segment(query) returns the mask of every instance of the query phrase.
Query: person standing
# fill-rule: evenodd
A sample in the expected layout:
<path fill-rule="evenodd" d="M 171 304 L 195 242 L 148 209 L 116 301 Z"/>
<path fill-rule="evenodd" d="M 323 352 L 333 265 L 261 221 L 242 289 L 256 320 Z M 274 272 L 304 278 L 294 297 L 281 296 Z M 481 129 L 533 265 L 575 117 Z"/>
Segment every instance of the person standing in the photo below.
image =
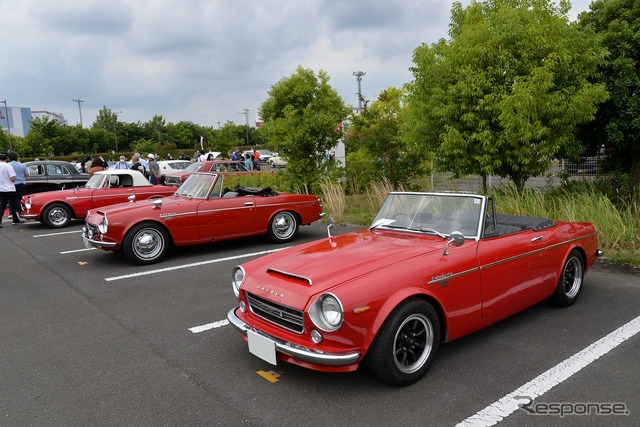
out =
<path fill-rule="evenodd" d="M 100 158 L 101 157 L 96 157 L 92 160 L 91 165 L 91 167 L 89 171 L 89 177 L 93 176 L 94 172 L 101 171 L 105 169 L 103 162 Z"/>
<path fill-rule="evenodd" d="M 129 169 L 129 166 L 126 160 L 126 156 L 122 155 L 121 154 L 120 159 L 116 164 L 114 168 L 115 169 Z"/>
<path fill-rule="evenodd" d="M 148 161 L 141 156 L 140 153 L 135 153 L 136 156 L 137 154 L 140 164 L 143 166 L 144 170 L 144 174 L 148 179 L 149 173 Z"/>
<path fill-rule="evenodd" d="M 246 153 L 248 154 L 245 154 L 245 159 L 244 164 L 246 169 L 250 171 L 251 170 L 253 170 L 253 162 L 252 162 L 250 153 Z"/>
<path fill-rule="evenodd" d="M 253 170 L 260 170 L 260 154 L 258 150 L 254 149 L 251 150 L 253 150 L 252 154 Z"/>
<path fill-rule="evenodd" d="M 145 173 L 144 166 L 140 163 L 139 153 L 134 153 L 131 159 L 132 163 L 131 170 L 135 170 L 139 171 L 144 177 Z"/>
<path fill-rule="evenodd" d="M 14 225 L 26 221 L 19 217 L 18 213 L 20 209 L 17 202 L 15 185 L 14 183 L 16 174 L 12 166 L 7 162 L 8 156 L 6 152 L 0 152 L 0 228 L 3 228 L 2 219 L 5 210 L 9 204 L 12 206 L 13 211 L 12 215 Z"/>
<path fill-rule="evenodd" d="M 148 161 L 149 171 L 149 182 L 154 185 L 158 185 L 160 181 L 160 169 L 159 165 L 155 160 L 155 154 L 149 153 L 147 157 Z"/>
<path fill-rule="evenodd" d="M 25 177 L 30 176 L 28 168 L 19 162 L 17 153 L 13 152 L 9 152 L 8 157 L 10 161 L 9 163 L 15 171 L 16 177 L 14 183 L 16 190 L 16 196 L 19 208 L 18 213 L 22 213 L 22 206 L 20 203 L 22 197 L 26 195 L 26 182 Z M 9 206 L 11 217 L 13 213 L 11 205 Z"/>

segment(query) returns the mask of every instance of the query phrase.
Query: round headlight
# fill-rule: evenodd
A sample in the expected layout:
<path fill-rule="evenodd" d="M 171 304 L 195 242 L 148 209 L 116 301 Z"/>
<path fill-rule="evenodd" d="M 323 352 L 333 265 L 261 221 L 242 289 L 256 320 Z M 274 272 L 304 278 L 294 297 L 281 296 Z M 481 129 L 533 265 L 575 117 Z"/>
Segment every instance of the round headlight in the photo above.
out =
<path fill-rule="evenodd" d="M 101 234 L 106 234 L 108 230 L 108 221 L 105 215 L 98 223 L 97 226 Z"/>
<path fill-rule="evenodd" d="M 29 210 L 31 209 L 32 204 L 31 197 L 28 197 L 25 202 L 24 204 L 26 209 Z"/>
<path fill-rule="evenodd" d="M 344 319 L 343 307 L 337 297 L 332 294 L 323 294 L 313 303 L 309 310 L 309 315 L 314 324 L 322 331 L 329 332 L 337 330 L 341 325 Z"/>
<path fill-rule="evenodd" d="M 232 276 L 232 285 L 235 296 L 238 297 L 239 295 L 239 290 L 245 276 L 245 272 L 244 269 L 240 266 L 236 266 L 233 271 Z"/>

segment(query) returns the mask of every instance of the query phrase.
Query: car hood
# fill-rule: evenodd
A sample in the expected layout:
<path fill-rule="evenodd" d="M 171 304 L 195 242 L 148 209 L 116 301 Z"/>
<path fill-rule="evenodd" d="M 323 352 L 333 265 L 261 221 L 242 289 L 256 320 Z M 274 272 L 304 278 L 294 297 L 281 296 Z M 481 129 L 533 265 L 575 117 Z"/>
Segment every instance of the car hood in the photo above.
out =
<path fill-rule="evenodd" d="M 248 286 L 276 284 L 290 290 L 301 286 L 309 289 L 309 295 L 325 291 L 360 276 L 401 263 L 416 257 L 421 257 L 419 263 L 426 263 L 424 256 L 431 253 L 442 254 L 446 241 L 438 237 L 395 232 L 364 230 L 289 248 L 255 260 L 244 265 L 248 275 Z"/>

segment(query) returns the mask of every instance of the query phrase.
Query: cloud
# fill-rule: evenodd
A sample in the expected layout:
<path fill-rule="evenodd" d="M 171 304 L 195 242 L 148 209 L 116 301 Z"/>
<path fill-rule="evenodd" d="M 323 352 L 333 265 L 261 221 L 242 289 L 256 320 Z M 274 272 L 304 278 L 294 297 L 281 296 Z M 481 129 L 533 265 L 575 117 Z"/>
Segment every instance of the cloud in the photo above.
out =
<path fill-rule="evenodd" d="M 211 126 L 230 121 L 243 124 L 245 107 L 253 115 L 266 98 L 271 85 L 293 73 L 297 66 L 328 72 L 332 85 L 349 105 L 357 105 L 357 82 L 352 72 L 363 71 L 362 92 L 366 99 L 375 99 L 380 92 L 390 86 L 400 87 L 411 79 L 412 51 L 422 43 L 432 43 L 447 35 L 451 2 L 438 0 L 355 0 L 351 1 L 239 0 L 232 2 L 220 0 L 67 0 L 63 3 L 22 0 L 18 2 L 0 2 L 0 26 L 4 33 L 3 65 L 0 69 L 0 98 L 6 98 L 9 105 L 63 113 L 71 125 L 79 122 L 78 106 L 71 99 L 83 97 L 83 123 L 89 126 L 103 106 L 122 112 L 119 119 L 130 122 L 146 122 L 156 115 L 162 115 L 169 123 L 184 120 Z M 574 9 L 587 10 L 587 0 L 580 0 Z"/>

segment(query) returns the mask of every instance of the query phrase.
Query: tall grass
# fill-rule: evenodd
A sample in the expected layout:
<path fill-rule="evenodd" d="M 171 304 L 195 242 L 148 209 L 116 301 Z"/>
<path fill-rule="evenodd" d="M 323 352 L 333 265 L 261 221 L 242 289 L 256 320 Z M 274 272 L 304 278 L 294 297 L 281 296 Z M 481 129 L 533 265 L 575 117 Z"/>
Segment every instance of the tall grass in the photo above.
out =
<path fill-rule="evenodd" d="M 339 223 L 344 222 L 346 199 L 344 188 L 340 183 L 327 179 L 320 181 L 321 199 L 323 204 L 323 208 L 327 211 L 329 215 L 333 217 L 335 221 Z"/>
<path fill-rule="evenodd" d="M 614 205 L 608 197 L 592 188 L 587 188 L 580 191 L 545 191 L 533 189 L 527 189 L 520 194 L 512 187 L 505 187 L 494 192 L 496 210 L 501 213 L 542 217 L 565 221 L 590 222 L 594 224 L 598 234 L 600 248 L 604 250 L 606 258 L 613 261 L 640 265 L 640 210 L 638 204 L 631 202 Z"/>

